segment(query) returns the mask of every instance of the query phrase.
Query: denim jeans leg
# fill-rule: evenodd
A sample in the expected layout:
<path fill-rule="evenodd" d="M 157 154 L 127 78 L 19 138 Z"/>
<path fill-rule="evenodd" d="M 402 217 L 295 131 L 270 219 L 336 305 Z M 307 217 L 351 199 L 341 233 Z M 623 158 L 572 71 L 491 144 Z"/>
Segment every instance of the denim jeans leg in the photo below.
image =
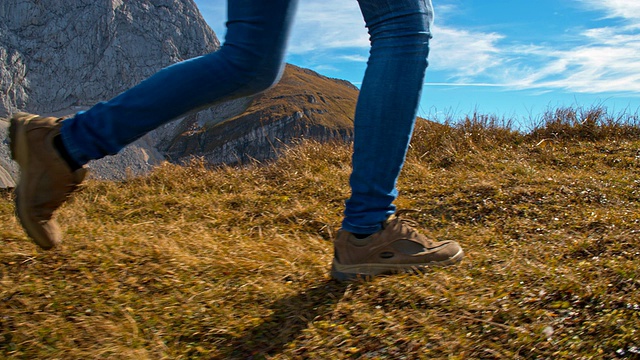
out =
<path fill-rule="evenodd" d="M 414 125 L 426 68 L 433 11 L 430 0 L 358 0 L 370 35 L 371 50 L 356 109 L 355 120 L 355 136 L 352 173 L 350 179 L 352 194 L 346 203 L 345 216 L 342 225 L 343 229 L 356 233 L 372 233 L 381 229 L 381 223 L 396 211 L 393 202 L 397 196 L 396 186 L 398 177 L 404 162 Z"/>
<path fill-rule="evenodd" d="M 63 122 L 62 133 L 63 141 L 71 156 L 80 164 L 109 155 L 115 154 L 128 144 L 161 125 L 192 112 L 224 101 L 255 94 L 268 88 L 277 82 L 282 72 L 287 39 L 298 0 L 228 0 L 227 34 L 223 46 L 216 52 L 175 64 L 158 72 L 134 87 L 107 101 L 99 103 L 86 111 L 77 113 L 74 117 Z"/>

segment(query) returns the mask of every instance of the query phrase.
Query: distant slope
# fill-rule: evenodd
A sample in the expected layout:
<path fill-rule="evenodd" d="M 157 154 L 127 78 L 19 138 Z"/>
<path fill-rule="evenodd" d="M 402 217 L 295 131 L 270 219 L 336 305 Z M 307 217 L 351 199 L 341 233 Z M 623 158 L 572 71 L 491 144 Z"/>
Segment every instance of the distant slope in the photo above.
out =
<path fill-rule="evenodd" d="M 185 131 L 170 141 L 159 144 L 159 148 L 171 161 L 180 162 L 192 156 L 204 157 L 209 163 L 242 163 L 247 161 L 273 159 L 283 147 L 303 138 L 310 138 L 322 141 L 327 141 L 336 139 L 349 140 L 353 132 L 353 117 L 358 94 L 357 88 L 346 81 L 328 78 L 312 71 L 291 65 L 287 65 L 284 75 L 278 85 L 255 98 L 253 102 L 244 112 L 221 123 Z"/>

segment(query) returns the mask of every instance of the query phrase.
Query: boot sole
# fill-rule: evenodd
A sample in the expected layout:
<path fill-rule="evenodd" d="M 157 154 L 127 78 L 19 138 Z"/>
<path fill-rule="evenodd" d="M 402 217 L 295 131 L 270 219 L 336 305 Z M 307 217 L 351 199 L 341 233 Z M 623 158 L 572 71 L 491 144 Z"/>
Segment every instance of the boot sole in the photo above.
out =
<path fill-rule="evenodd" d="M 435 261 L 427 263 L 415 264 L 382 264 L 378 263 L 370 264 L 342 265 L 337 262 L 334 257 L 331 270 L 331 277 L 340 282 L 359 280 L 369 280 L 376 276 L 381 275 L 401 273 L 412 272 L 420 272 L 423 268 L 438 266 L 442 267 L 456 264 L 460 262 L 464 256 L 464 252 L 461 248 L 459 252 L 449 259 L 441 261 Z"/>
<path fill-rule="evenodd" d="M 53 248 L 56 245 L 50 241 L 48 237 L 41 235 L 40 229 L 40 225 L 31 221 L 30 220 L 28 209 L 24 205 L 21 199 L 25 199 L 25 188 L 20 185 L 26 182 L 24 178 L 26 172 L 21 170 L 28 168 L 29 162 L 29 151 L 28 142 L 26 136 L 26 126 L 32 118 L 21 121 L 17 120 L 14 115 L 11 119 L 9 132 L 11 156 L 20 166 L 21 172 L 20 178 L 15 190 L 15 212 L 26 232 L 37 245 L 46 250 Z"/>

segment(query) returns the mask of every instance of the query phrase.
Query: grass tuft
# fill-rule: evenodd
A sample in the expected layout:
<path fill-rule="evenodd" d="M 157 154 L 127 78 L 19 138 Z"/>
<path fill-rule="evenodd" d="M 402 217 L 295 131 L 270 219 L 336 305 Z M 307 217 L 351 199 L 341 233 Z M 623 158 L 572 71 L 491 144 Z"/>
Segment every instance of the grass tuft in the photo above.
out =
<path fill-rule="evenodd" d="M 615 114 L 609 114 L 606 108 L 599 106 L 588 108 L 574 108 L 568 107 L 551 110 L 547 110 L 543 115 L 541 119 L 531 132 L 531 137 L 538 140 L 547 139 L 572 141 L 581 140 L 588 140 L 592 141 L 607 140 L 612 140 L 622 138 L 627 139 L 632 138 L 636 139 L 640 138 L 640 119 L 637 112 L 634 114 L 626 112 Z"/>

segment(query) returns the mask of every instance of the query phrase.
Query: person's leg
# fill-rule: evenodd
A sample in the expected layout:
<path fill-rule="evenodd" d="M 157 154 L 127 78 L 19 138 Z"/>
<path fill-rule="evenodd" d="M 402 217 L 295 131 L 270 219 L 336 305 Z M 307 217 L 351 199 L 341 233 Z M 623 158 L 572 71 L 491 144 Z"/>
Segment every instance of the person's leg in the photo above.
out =
<path fill-rule="evenodd" d="M 413 129 L 427 62 L 430 27 L 433 14 L 430 0 L 358 0 L 370 34 L 371 50 L 356 109 L 353 166 L 350 182 L 352 193 L 346 204 L 342 227 L 334 241 L 334 256 L 331 273 L 332 277 L 340 281 L 420 268 L 433 265 L 448 265 L 458 263 L 463 256 L 463 251 L 456 241 L 434 241 L 416 231 L 403 220 L 395 216 L 396 182 L 404 162 Z"/>
<path fill-rule="evenodd" d="M 49 249 L 61 243 L 62 233 L 52 216 L 84 179 L 87 171 L 81 166 L 89 161 L 115 153 L 144 134 L 169 121 L 190 112 L 223 101 L 254 94 L 270 87 L 277 81 L 283 68 L 283 60 L 290 27 L 297 0 L 233 0 L 228 3 L 229 14 L 228 29 L 225 44 L 217 52 L 179 63 L 162 70 L 133 88 L 108 101 L 99 104 L 66 120 L 23 113 L 14 114 L 11 118 L 10 135 L 12 156 L 20 166 L 20 178 L 16 191 L 16 213 L 28 235 L 42 248 Z"/>
<path fill-rule="evenodd" d="M 287 39 L 297 0 L 234 0 L 228 2 L 227 34 L 223 46 L 216 52 L 175 64 L 164 69 L 113 99 L 100 103 L 64 122 L 61 131 L 63 142 L 72 157 L 81 165 L 91 160 L 116 153 L 125 146 L 148 132 L 169 121 L 186 114 L 226 100 L 252 95 L 264 90 L 276 83 L 282 71 Z"/>
<path fill-rule="evenodd" d="M 395 212 L 393 202 L 397 196 L 396 182 L 404 161 L 416 117 L 427 61 L 430 27 L 433 16 L 431 0 L 358 0 L 370 35 L 371 50 L 356 109 L 355 120 L 355 136 L 353 160 L 353 170 L 350 180 L 352 192 L 350 199 L 346 202 L 345 217 L 342 225 L 343 229 L 355 233 L 369 234 L 380 230 L 382 222 Z"/>

